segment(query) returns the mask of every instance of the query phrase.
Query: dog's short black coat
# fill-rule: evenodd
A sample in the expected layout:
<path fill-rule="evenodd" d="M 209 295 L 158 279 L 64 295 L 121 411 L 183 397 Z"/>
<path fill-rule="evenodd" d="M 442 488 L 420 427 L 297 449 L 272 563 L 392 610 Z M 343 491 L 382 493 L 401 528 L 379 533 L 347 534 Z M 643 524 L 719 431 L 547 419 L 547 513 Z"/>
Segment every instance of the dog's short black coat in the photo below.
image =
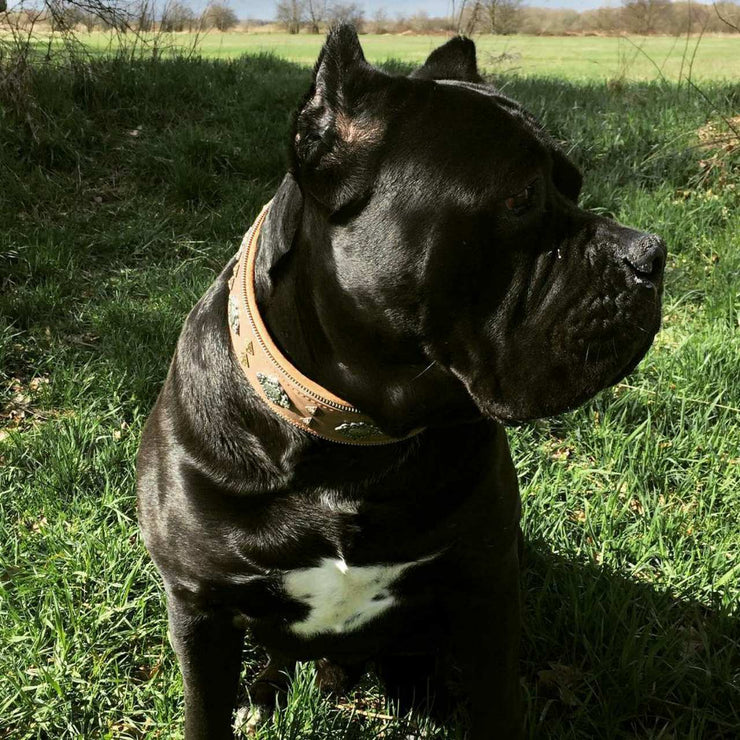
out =
<path fill-rule="evenodd" d="M 139 517 L 147 546 L 165 581 L 171 636 L 184 678 L 187 740 L 230 738 L 244 631 L 270 655 L 270 663 L 251 689 L 252 704 L 270 710 L 284 673 L 298 660 L 317 659 L 321 684 L 333 687 L 356 678 L 371 660 L 391 696 L 405 706 L 426 701 L 439 716 L 465 706 L 471 740 L 518 737 L 522 727 L 517 658 L 519 635 L 518 550 L 520 505 L 516 479 L 502 423 L 550 415 L 575 406 L 628 373 L 643 356 L 658 328 L 665 248 L 661 240 L 577 208 L 582 176 L 531 115 L 484 83 L 477 72 L 473 42 L 457 37 L 440 48 L 410 77 L 392 77 L 367 65 L 354 31 L 344 25 L 331 32 L 316 66 L 312 87 L 296 114 L 291 143 L 292 166 L 276 195 L 260 237 L 256 279 L 260 309 L 274 339 L 302 372 L 372 416 L 385 433 L 399 437 L 420 426 L 425 431 L 405 441 L 378 447 L 352 447 L 317 439 L 280 420 L 250 388 L 230 347 L 227 323 L 228 265 L 186 320 L 167 379 L 143 434 L 138 464 Z"/>

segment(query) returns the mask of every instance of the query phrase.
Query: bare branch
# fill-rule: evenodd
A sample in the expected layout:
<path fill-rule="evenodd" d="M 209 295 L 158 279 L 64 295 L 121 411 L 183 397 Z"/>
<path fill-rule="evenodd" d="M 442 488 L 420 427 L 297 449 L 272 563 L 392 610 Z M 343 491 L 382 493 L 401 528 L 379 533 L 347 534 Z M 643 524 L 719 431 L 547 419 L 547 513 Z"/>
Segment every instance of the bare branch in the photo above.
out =
<path fill-rule="evenodd" d="M 740 26 L 733 23 L 721 14 L 719 8 L 717 4 L 713 2 L 712 4 L 716 14 L 720 21 L 721 21 L 734 31 L 740 34 Z"/>

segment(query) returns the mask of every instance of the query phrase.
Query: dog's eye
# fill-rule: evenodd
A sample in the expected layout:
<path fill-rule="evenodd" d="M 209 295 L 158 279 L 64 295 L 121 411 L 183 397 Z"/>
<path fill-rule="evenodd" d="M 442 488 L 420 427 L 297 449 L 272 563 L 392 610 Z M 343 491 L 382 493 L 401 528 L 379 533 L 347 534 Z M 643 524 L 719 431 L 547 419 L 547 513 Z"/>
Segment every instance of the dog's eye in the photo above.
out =
<path fill-rule="evenodd" d="M 532 203 L 535 187 L 535 183 L 530 183 L 527 187 L 518 193 L 507 198 L 504 201 L 506 208 L 516 214 L 520 214 L 528 210 Z"/>

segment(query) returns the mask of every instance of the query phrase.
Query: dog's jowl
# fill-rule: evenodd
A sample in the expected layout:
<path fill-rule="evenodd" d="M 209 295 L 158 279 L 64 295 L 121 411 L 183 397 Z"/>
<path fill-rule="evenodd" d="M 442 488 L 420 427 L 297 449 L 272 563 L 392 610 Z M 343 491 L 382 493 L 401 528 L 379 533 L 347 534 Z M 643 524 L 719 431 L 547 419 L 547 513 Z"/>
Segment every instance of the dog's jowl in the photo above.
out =
<path fill-rule="evenodd" d="M 248 232 L 238 252 L 187 317 L 166 382 L 145 429 L 138 461 L 139 514 L 145 542 L 165 582 L 171 637 L 184 679 L 187 740 L 231 738 L 244 634 L 269 654 L 269 664 L 250 689 L 250 698 L 263 715 L 273 709 L 283 676 L 299 660 L 317 660 L 320 684 L 339 690 L 371 665 L 402 711 L 415 705 L 443 721 L 457 713 L 471 740 L 518 737 L 523 724 L 518 675 L 519 612 L 519 495 L 503 424 L 563 412 L 625 376 L 641 360 L 658 328 L 665 249 L 660 237 L 628 228 L 577 207 L 582 175 L 529 113 L 484 83 L 477 71 L 473 42 L 457 37 L 438 49 L 409 77 L 387 75 L 366 63 L 354 31 L 344 25 L 331 32 L 317 62 L 310 90 L 296 112 L 290 140 L 291 170 Z"/>

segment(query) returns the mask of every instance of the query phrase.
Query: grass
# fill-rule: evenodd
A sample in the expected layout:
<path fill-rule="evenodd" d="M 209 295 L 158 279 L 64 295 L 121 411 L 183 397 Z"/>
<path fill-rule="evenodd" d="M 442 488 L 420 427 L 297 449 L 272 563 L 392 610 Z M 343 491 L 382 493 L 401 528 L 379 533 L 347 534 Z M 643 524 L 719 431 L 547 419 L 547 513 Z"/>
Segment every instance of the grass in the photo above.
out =
<path fill-rule="evenodd" d="M 687 70 L 688 60 L 698 43 L 691 74 L 694 79 L 714 79 L 737 80 L 740 76 L 740 36 L 716 35 L 687 41 L 685 37 L 572 37 L 502 36 L 480 35 L 476 39 L 480 64 L 487 70 L 530 76 L 547 76 L 577 80 L 603 80 L 623 77 L 632 80 L 653 80 L 658 72 L 674 82 Z M 306 34 L 214 33 L 199 37 L 198 53 L 210 58 L 235 58 L 245 53 L 273 53 L 284 59 L 312 67 L 324 37 Z M 439 36 L 362 35 L 366 57 L 375 64 L 393 59 L 408 63 L 420 63 L 444 40 Z M 102 52 L 111 48 L 111 36 L 100 31 L 80 37 L 91 48 Z M 165 37 L 164 42 L 174 48 L 189 49 L 195 35 L 184 33 Z"/>
<path fill-rule="evenodd" d="M 135 520 L 133 462 L 141 427 L 159 389 L 184 316 L 238 244 L 241 235 L 282 177 L 290 111 L 308 84 L 308 70 L 268 55 L 228 60 L 98 61 L 85 67 L 34 69 L 21 108 L 5 99 L 0 110 L 0 601 L 0 737 L 15 740 L 85 738 L 169 738 L 181 734 L 181 683 L 166 635 L 162 589 L 138 536 Z M 586 174 L 584 205 L 663 235 L 670 247 L 663 331 L 640 369 L 618 388 L 604 392 L 577 412 L 513 429 L 510 434 L 522 489 L 528 562 L 522 578 L 526 599 L 523 676 L 531 738 L 734 738 L 740 734 L 740 373 L 740 163 L 736 152 L 706 142 L 723 135 L 722 117 L 738 114 L 740 88 L 725 82 L 704 83 L 703 93 L 662 82 L 610 84 L 503 75 L 498 84 L 528 105 L 569 147 Z M 300 669 L 287 707 L 259 736 L 263 740 L 406 738 L 411 724 L 390 719 L 373 683 L 338 705 L 320 699 L 311 685 L 311 667 Z M 244 676 L 252 675 L 261 655 L 250 648 Z M 429 728 L 429 738 L 454 738 L 454 728 Z"/>

